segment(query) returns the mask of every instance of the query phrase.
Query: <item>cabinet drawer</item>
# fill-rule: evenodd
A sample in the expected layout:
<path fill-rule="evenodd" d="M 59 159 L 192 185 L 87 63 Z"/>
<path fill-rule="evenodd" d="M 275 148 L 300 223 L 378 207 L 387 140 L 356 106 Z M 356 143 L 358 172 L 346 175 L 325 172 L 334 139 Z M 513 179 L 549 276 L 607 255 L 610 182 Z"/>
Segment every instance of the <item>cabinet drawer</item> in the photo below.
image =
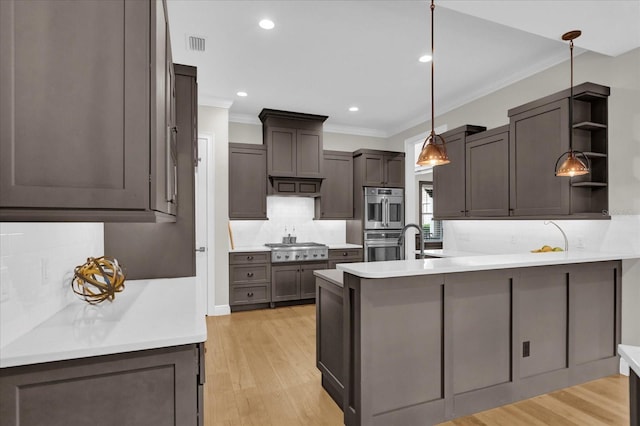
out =
<path fill-rule="evenodd" d="M 230 266 L 230 284 L 249 284 L 259 282 L 268 282 L 270 279 L 270 264 L 261 264 L 259 265 L 234 265 Z"/>
<path fill-rule="evenodd" d="M 263 252 L 245 252 L 229 253 L 229 264 L 248 264 L 271 263 L 271 253 L 267 251 Z"/>
<path fill-rule="evenodd" d="M 333 249 L 329 251 L 329 260 L 347 259 L 351 260 L 355 259 L 359 260 L 362 259 L 363 254 L 362 249 Z"/>
<path fill-rule="evenodd" d="M 259 286 L 235 286 L 231 287 L 230 302 L 231 305 L 260 303 L 270 302 L 269 287 L 266 285 L 261 285 Z"/>

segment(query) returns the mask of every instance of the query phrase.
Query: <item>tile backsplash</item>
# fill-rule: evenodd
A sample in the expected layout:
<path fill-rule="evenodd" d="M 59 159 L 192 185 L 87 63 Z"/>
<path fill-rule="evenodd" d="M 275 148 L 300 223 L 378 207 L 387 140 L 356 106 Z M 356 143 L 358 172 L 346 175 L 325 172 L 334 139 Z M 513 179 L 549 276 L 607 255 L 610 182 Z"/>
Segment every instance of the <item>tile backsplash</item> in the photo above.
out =
<path fill-rule="evenodd" d="M 443 244 L 445 249 L 492 254 L 525 253 L 545 245 L 564 247 L 564 242 L 561 232 L 551 224 L 545 225 L 543 220 L 472 220 L 468 221 L 444 221 L 444 240 Z M 640 215 L 615 215 L 609 220 L 560 220 L 554 221 L 563 229 L 567 236 L 570 250 L 580 250 L 600 252 L 640 253 Z"/>
<path fill-rule="evenodd" d="M 267 216 L 270 220 L 262 221 L 232 221 L 231 226 L 235 247 L 242 247 L 261 246 L 268 243 L 282 242 L 282 238 L 286 232 L 296 236 L 298 242 L 316 242 L 328 244 L 337 244 L 345 242 L 346 234 L 346 224 L 344 220 L 313 220 L 314 212 L 314 199 L 307 197 L 294 197 L 268 196 L 267 201 Z"/>
<path fill-rule="evenodd" d="M 90 257 L 102 256 L 104 251 L 103 224 L 99 223 L 0 223 L 0 347 L 4 346 L 36 326 L 41 322 L 63 308 L 76 296 L 71 292 L 70 285 L 74 267 L 83 263 Z"/>

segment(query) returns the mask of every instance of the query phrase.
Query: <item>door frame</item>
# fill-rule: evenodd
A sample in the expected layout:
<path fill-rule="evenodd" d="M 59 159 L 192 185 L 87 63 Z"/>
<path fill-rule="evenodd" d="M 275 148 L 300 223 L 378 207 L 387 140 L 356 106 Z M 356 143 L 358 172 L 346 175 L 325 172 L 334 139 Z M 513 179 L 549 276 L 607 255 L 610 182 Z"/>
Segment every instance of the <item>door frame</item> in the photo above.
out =
<path fill-rule="evenodd" d="M 206 221 L 204 232 L 199 224 L 197 213 L 196 216 L 196 231 L 197 235 L 196 240 L 199 244 L 205 247 L 206 264 L 207 266 L 206 277 L 199 276 L 196 269 L 196 275 L 198 280 L 206 279 L 205 286 L 199 286 L 204 302 L 205 311 L 207 315 L 215 315 L 215 280 L 213 279 L 215 272 L 215 254 L 214 250 L 215 246 L 215 214 L 214 203 L 215 197 L 214 174 L 214 136 L 206 133 L 199 133 L 197 142 L 198 144 L 198 166 L 204 168 L 206 173 L 206 184 L 204 188 L 198 186 L 196 190 L 196 197 L 204 197 L 206 201 L 204 217 Z M 201 231 L 205 235 L 200 235 Z"/>

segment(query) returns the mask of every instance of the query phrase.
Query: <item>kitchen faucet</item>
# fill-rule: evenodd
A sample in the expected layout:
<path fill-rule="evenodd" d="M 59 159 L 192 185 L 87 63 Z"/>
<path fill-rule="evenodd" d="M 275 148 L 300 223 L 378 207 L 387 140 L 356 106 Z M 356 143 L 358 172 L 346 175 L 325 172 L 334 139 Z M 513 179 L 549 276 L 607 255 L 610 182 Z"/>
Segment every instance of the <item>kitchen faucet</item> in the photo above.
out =
<path fill-rule="evenodd" d="M 569 246 L 568 243 L 568 239 L 565 233 L 559 225 L 553 221 L 544 221 L 544 225 L 552 224 L 553 225 L 559 229 L 563 236 L 564 240 L 564 250 L 565 252 L 568 251 Z"/>
<path fill-rule="evenodd" d="M 405 232 L 407 229 L 412 227 L 417 229 L 419 233 L 420 239 L 420 259 L 424 259 L 425 256 L 424 251 L 424 236 L 422 228 L 415 224 L 411 223 L 404 226 L 401 231 L 397 242 L 399 246 L 403 246 Z"/>

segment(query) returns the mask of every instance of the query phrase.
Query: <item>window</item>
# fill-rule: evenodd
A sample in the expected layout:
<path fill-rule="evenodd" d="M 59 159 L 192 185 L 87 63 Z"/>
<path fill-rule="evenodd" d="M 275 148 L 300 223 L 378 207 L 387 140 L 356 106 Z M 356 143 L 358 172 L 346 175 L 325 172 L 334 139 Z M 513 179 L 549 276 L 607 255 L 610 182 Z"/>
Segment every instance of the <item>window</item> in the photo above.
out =
<path fill-rule="evenodd" d="M 420 181 L 419 186 L 420 212 L 420 225 L 423 229 L 425 241 L 442 241 L 442 221 L 433 219 L 434 204 L 433 193 L 433 186 L 432 182 Z"/>

